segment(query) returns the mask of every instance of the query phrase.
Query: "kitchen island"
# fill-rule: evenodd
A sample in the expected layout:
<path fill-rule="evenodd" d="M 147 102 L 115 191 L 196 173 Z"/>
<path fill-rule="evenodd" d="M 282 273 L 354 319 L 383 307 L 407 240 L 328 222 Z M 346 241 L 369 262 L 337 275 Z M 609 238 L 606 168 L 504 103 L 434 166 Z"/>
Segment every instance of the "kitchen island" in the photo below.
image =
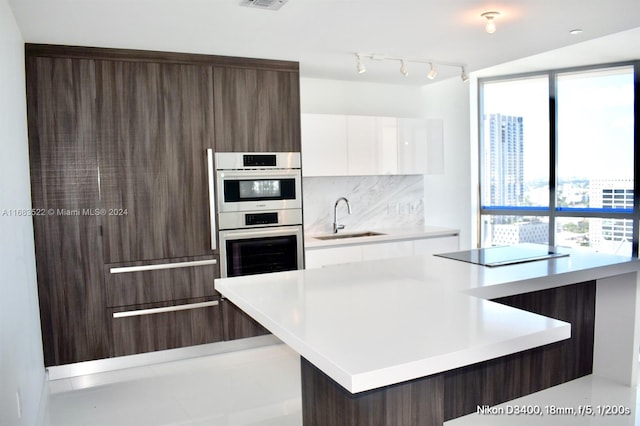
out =
<path fill-rule="evenodd" d="M 215 280 L 216 289 L 301 355 L 303 410 L 304 425 L 354 424 L 432 425 L 476 411 L 478 405 L 493 405 L 592 373 L 633 386 L 637 381 L 638 334 L 636 324 L 639 260 L 572 250 L 568 257 L 491 268 L 434 256 L 422 256 L 330 266 L 325 268 Z"/>

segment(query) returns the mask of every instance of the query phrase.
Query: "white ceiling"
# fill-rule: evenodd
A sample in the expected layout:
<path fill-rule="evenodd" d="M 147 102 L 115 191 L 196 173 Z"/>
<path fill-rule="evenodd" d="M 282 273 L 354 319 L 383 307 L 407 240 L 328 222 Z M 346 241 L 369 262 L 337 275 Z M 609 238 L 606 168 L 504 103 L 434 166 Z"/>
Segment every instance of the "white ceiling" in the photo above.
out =
<path fill-rule="evenodd" d="M 640 0 L 311 0 L 289 0 L 278 12 L 238 6 L 241 0 L 9 0 L 26 42 L 175 51 L 299 61 L 303 77 L 419 85 L 428 84 L 426 65 L 408 64 L 410 76 L 404 77 L 399 73 L 399 62 L 365 62 L 367 73 L 356 74 L 355 52 L 468 64 L 469 71 L 476 71 L 624 31 L 624 37 L 618 36 L 614 46 L 601 45 L 602 52 L 609 52 L 601 62 L 640 58 Z M 480 13 L 489 10 L 501 11 L 495 35 L 486 34 Z M 460 74 L 460 69 L 440 67 L 437 80 Z M 546 61 L 568 61 L 566 55 L 546 55 Z M 570 35 L 569 31 L 576 28 L 584 30 L 579 36 Z M 553 68 L 552 63 L 542 68 Z"/>

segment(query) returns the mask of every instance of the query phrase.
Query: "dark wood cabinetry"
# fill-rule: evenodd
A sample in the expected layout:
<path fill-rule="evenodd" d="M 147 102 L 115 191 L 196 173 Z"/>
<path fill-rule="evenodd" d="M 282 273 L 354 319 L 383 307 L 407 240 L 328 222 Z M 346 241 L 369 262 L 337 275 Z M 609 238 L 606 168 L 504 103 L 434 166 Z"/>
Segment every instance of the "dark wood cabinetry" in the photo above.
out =
<path fill-rule="evenodd" d="M 97 61 L 97 125 L 99 136 L 99 148 L 101 183 L 101 196 L 105 210 L 115 213 L 104 217 L 104 250 L 106 263 L 158 259 L 212 254 L 210 218 L 211 208 L 208 191 L 207 149 L 214 149 L 212 67 L 208 66 L 162 63 L 113 61 Z"/>
<path fill-rule="evenodd" d="M 300 151 L 298 64 L 287 62 L 172 53 L 26 44 L 25 48 L 32 194 L 41 321 L 46 365 L 50 366 L 223 340 L 222 305 L 213 281 L 219 274 L 217 249 L 212 242 L 211 213 L 209 161 L 215 148 L 231 151 Z"/>
<path fill-rule="evenodd" d="M 100 207 L 95 120 L 95 67 L 93 61 L 43 57 L 28 57 L 26 62 L 27 76 L 27 87 L 33 218 L 36 245 L 37 275 L 45 362 L 47 366 L 101 358 L 109 355 L 109 346 L 103 288 L 100 284 L 102 272 L 102 247 L 100 233 L 100 218 L 86 213 Z"/>
<path fill-rule="evenodd" d="M 222 152 L 249 152 L 254 151 L 301 152 L 300 122 L 299 81 L 297 68 L 291 71 L 278 71 L 274 70 L 216 67 L 214 73 L 216 140 L 216 150 Z"/>
<path fill-rule="evenodd" d="M 270 332 L 256 321 L 241 310 L 235 305 L 227 299 L 222 299 L 221 301 L 223 320 L 223 332 L 224 340 L 232 340 L 258 336 L 269 334 Z"/>
<path fill-rule="evenodd" d="M 109 264 L 104 266 L 104 277 L 106 296 L 106 306 L 113 307 L 134 305 L 209 296 L 219 296 L 214 287 L 213 282 L 215 278 L 220 276 L 219 271 L 218 257 L 210 257 L 180 258 L 147 262 L 132 262 L 120 264 Z"/>

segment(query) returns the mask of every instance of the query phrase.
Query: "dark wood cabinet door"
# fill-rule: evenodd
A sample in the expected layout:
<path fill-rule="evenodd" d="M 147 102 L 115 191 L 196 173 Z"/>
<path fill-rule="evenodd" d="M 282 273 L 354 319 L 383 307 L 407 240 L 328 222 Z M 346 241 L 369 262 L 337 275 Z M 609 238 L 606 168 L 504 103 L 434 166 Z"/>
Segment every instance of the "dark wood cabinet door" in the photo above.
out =
<path fill-rule="evenodd" d="M 220 152 L 301 152 L 299 88 L 299 76 L 298 72 L 237 68 L 215 67 L 214 73 L 216 140 L 216 150 Z"/>
<path fill-rule="evenodd" d="M 104 217 L 104 247 L 106 263 L 161 259 L 212 254 L 210 217 L 211 213 L 208 186 L 207 150 L 214 147 L 212 70 L 210 66 L 181 64 L 119 61 L 97 61 L 96 77 L 97 81 L 98 137 L 101 184 L 101 196 L 106 213 Z"/>
<path fill-rule="evenodd" d="M 102 217 L 89 214 L 100 207 L 95 121 L 95 69 L 93 60 L 83 60 L 27 56 L 26 65 L 31 179 L 38 285 L 45 365 L 50 366 L 103 358 L 109 355 L 109 337 L 102 281 L 103 254 L 100 227 Z"/>
<path fill-rule="evenodd" d="M 138 305 L 132 307 L 108 309 L 113 337 L 113 356 L 120 356 L 216 342 L 222 340 L 222 327 L 221 312 L 218 298 L 201 298 L 156 304 Z"/>

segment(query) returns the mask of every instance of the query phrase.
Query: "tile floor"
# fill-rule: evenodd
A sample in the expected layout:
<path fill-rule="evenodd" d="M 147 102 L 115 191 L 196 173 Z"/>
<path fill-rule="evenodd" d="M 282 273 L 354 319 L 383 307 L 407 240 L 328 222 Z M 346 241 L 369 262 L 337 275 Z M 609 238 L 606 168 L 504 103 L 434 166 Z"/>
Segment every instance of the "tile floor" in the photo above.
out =
<path fill-rule="evenodd" d="M 47 426 L 154 425 L 209 425 L 298 426 L 302 425 L 299 362 L 298 356 L 285 345 L 278 344 L 228 353 L 51 381 L 46 420 Z M 589 376 L 498 406 L 505 408 L 524 405 L 543 412 L 544 416 L 526 415 L 488 415 L 474 414 L 447 422 L 447 426 L 565 425 L 570 426 L 640 426 L 640 408 L 636 389 L 621 386 L 593 376 Z M 630 409 L 630 415 L 602 416 L 586 416 L 569 413 L 568 408 L 578 409 L 578 405 L 589 405 L 595 409 L 605 403 Z M 551 406 L 559 408 L 554 415 L 544 409 Z"/>
<path fill-rule="evenodd" d="M 301 409 L 299 357 L 284 344 L 264 347 L 186 360 L 165 363 L 51 381 L 45 424 L 50 426 L 151 425 L 203 425 L 220 426 L 225 425 L 298 426 L 302 424 Z"/>

